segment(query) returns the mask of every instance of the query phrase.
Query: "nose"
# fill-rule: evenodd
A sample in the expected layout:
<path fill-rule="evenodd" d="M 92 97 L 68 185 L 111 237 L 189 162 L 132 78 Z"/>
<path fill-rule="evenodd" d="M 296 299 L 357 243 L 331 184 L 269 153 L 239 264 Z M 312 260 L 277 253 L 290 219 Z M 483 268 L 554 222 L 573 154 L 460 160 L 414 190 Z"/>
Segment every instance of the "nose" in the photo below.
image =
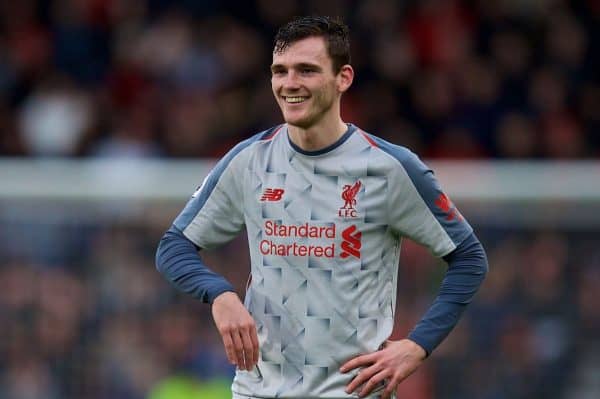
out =
<path fill-rule="evenodd" d="M 292 70 L 290 70 L 286 75 L 283 82 L 283 88 L 286 89 L 292 90 L 297 89 L 301 88 L 300 87 L 298 76 L 296 72 Z"/>

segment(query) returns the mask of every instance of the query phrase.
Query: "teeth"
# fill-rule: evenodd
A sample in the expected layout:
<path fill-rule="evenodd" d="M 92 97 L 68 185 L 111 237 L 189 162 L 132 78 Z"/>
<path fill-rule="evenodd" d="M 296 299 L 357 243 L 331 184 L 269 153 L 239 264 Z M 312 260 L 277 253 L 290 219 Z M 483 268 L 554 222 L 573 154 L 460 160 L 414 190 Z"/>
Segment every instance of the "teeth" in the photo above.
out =
<path fill-rule="evenodd" d="M 305 97 L 285 97 L 286 102 L 291 103 L 298 103 L 302 102 L 307 98 Z"/>

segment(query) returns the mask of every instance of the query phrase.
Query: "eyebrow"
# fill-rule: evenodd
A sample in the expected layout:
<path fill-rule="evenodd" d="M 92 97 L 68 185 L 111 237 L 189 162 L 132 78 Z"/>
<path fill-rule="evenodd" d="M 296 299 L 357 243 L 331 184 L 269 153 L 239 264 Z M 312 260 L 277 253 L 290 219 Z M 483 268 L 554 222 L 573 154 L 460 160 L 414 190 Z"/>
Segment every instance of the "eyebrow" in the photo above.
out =
<path fill-rule="evenodd" d="M 320 65 L 311 63 L 302 62 L 302 63 L 293 64 L 291 67 L 296 69 L 300 69 L 307 68 L 314 69 L 318 71 L 322 71 L 322 67 Z M 271 71 L 276 71 L 284 69 L 287 69 L 285 65 L 281 64 L 277 63 L 279 64 L 272 64 L 270 68 Z"/>

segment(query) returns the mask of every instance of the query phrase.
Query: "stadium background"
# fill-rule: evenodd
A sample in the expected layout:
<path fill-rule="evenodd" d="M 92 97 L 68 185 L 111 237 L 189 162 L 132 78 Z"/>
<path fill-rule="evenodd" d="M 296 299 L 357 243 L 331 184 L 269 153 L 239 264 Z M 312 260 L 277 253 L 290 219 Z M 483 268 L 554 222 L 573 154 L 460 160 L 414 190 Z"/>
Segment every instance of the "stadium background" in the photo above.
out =
<path fill-rule="evenodd" d="M 451 197 L 475 227 L 488 253 L 491 270 L 481 291 L 455 331 L 417 374 L 401 385 L 399 398 L 523 399 L 554 398 L 583 399 L 600 397 L 600 309 L 596 295 L 600 282 L 600 208 L 598 42 L 600 7 L 597 1 L 533 0 L 314 1 L 286 0 L 227 1 L 25 0 L 0 3 L 0 398 L 176 399 L 221 397 L 232 374 L 210 316 L 209 308 L 177 293 L 155 272 L 153 256 L 158 239 L 217 157 L 239 140 L 281 121 L 270 92 L 268 68 L 274 29 L 294 15 L 313 14 L 342 15 L 351 28 L 356 82 L 343 101 L 344 118 L 392 142 L 408 146 L 435 166 Z M 418 246 L 406 242 L 401 261 L 397 337 L 408 330 L 434 297 L 444 267 Z M 242 237 L 220 250 L 205 254 L 208 262 L 228 277 L 242 294 L 248 271 L 246 242 Z"/>

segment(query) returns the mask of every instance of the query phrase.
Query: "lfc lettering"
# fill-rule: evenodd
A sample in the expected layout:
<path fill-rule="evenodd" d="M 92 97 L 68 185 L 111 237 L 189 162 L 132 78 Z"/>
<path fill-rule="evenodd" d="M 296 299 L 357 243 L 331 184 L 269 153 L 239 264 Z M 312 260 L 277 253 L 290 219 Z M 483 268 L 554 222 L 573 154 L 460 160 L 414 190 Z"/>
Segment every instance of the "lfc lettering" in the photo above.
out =
<path fill-rule="evenodd" d="M 338 211 L 338 216 L 344 218 L 354 218 L 358 217 L 358 213 L 357 213 L 356 209 L 352 209 L 340 208 Z"/>

